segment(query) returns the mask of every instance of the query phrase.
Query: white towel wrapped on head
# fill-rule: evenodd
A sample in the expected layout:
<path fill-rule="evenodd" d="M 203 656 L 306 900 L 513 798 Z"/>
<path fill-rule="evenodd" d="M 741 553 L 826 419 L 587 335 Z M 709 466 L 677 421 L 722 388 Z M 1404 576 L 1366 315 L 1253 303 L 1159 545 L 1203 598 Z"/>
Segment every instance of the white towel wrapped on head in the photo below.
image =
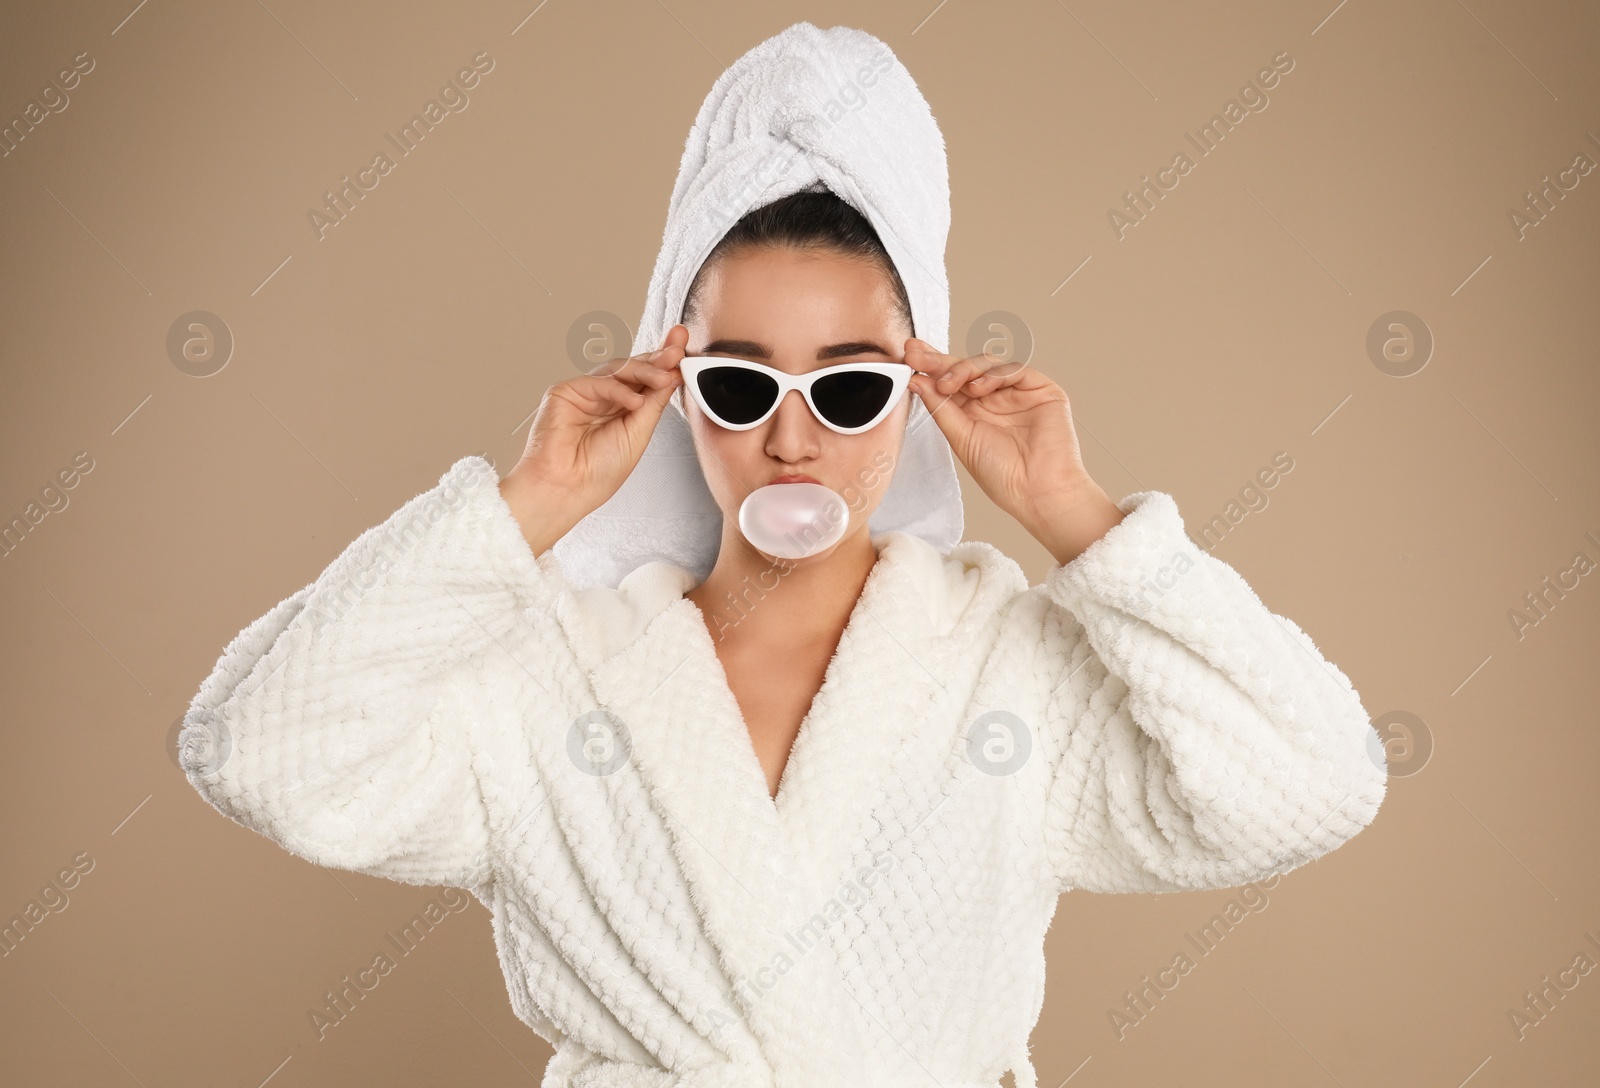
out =
<path fill-rule="evenodd" d="M 918 336 L 942 351 L 948 350 L 949 292 L 943 257 L 950 223 L 948 172 L 943 135 L 911 75 L 886 44 L 864 31 L 842 26 L 824 30 L 803 21 L 752 48 L 719 77 L 703 103 L 687 138 L 634 352 L 654 350 L 678 318 L 690 282 L 715 244 L 745 213 L 799 190 L 828 188 L 865 215 L 877 231 L 908 291 Z"/>

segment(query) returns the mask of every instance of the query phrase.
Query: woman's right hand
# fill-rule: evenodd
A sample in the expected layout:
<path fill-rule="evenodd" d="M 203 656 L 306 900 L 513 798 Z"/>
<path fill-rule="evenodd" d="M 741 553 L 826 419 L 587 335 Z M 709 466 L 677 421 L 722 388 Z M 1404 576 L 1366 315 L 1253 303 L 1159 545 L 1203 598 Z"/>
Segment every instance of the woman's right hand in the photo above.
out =
<path fill-rule="evenodd" d="M 671 327 L 660 349 L 606 365 L 604 376 L 588 374 L 552 385 L 544 394 L 532 423 L 525 452 L 498 486 L 536 556 L 542 555 L 581 519 L 616 493 L 638 462 L 671 396 L 682 380 L 678 365 L 686 353 L 688 330 L 681 324 Z"/>

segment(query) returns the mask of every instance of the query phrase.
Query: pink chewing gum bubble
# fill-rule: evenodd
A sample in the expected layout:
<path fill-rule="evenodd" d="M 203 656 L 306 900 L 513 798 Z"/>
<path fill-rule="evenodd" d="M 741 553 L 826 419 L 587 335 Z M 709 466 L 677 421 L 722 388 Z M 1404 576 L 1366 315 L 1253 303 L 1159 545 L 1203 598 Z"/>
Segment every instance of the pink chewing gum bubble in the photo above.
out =
<path fill-rule="evenodd" d="M 849 520 L 847 504 L 839 494 L 821 483 L 796 482 L 766 485 L 751 492 L 741 505 L 738 520 L 740 530 L 749 542 L 760 551 L 775 558 L 790 559 L 804 558 L 831 547 L 845 534 Z"/>

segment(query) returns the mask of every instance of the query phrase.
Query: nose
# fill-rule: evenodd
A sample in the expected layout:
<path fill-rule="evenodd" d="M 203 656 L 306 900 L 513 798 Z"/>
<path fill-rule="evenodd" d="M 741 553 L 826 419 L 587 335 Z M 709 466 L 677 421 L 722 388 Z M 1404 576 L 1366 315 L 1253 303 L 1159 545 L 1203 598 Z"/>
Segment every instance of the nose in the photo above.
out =
<path fill-rule="evenodd" d="M 799 390 L 790 390 L 783 397 L 773 415 L 767 422 L 766 452 L 775 459 L 795 465 L 818 455 L 821 424 L 812 413 Z"/>

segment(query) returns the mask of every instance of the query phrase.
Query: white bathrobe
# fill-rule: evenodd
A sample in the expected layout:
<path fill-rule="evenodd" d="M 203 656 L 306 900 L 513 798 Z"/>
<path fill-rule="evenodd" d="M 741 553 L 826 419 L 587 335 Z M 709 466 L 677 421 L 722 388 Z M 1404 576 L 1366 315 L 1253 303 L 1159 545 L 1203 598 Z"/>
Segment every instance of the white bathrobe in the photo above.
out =
<path fill-rule="evenodd" d="M 1036 1084 L 1026 1047 L 1044 992 L 1043 939 L 1063 891 L 1169 892 L 1230 887 L 1293 869 L 1346 842 L 1373 819 L 1387 788 L 1381 748 L 1353 686 L 1294 623 L 1269 611 L 1235 570 L 1193 544 L 1168 493 L 1140 491 L 1119 503 L 1127 518 L 1036 587 L 994 546 L 965 541 L 943 556 L 922 538 L 894 530 L 872 538 L 880 552 L 802 726 L 774 802 L 700 610 L 684 596 L 695 578 L 667 561 L 642 565 L 615 587 L 571 588 L 550 551 L 535 558 L 498 491 L 495 468 L 473 455 L 349 546 L 320 576 L 238 634 L 194 698 L 180 742 L 188 779 L 216 809 L 311 862 L 417 884 L 466 887 L 488 907 L 514 1013 L 556 1048 L 543 1088 L 995 1087 L 1008 1067 L 1022 1088 Z M 771 585 L 750 587 L 749 608 Z"/>

